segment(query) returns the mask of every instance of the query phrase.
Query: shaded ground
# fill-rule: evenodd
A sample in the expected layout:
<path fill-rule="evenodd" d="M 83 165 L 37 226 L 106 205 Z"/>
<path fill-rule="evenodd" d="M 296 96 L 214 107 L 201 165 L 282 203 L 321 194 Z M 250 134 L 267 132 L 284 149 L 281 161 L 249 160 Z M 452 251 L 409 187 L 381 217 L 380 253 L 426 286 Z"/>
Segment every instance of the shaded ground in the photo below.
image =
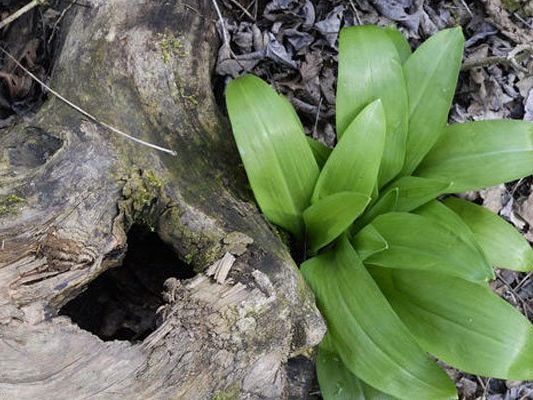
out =
<path fill-rule="evenodd" d="M 275 0 L 271 1 L 247 0 L 219 0 L 225 22 L 219 25 L 222 41 L 217 68 L 218 87 L 223 87 L 224 81 L 248 71 L 260 76 L 289 98 L 298 112 L 308 134 L 331 146 L 335 143 L 334 120 L 338 32 L 341 27 L 362 24 L 395 25 L 407 36 L 414 47 L 438 30 L 457 25 L 462 25 L 466 39 L 464 64 L 450 117 L 451 122 L 486 119 L 507 118 L 533 120 L 533 2 L 487 0 L 480 1 L 362 0 Z M 464 196 L 495 211 L 523 232 L 528 240 L 533 241 L 533 178 L 528 178 L 478 192 L 468 193 Z M 465 375 L 449 368 L 464 399 L 512 400 L 533 398 L 533 383 L 511 382 Z M 495 291 L 533 320 L 533 275 L 500 270 L 492 286 Z"/>

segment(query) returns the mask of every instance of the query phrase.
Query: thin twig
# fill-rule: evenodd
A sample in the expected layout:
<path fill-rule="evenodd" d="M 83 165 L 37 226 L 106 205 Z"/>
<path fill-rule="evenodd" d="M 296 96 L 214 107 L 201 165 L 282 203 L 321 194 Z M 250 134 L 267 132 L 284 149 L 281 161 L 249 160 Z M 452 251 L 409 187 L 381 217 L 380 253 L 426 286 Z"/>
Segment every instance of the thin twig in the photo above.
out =
<path fill-rule="evenodd" d="M 521 22 L 528 27 L 528 28 L 533 29 L 533 24 L 532 24 L 528 22 L 522 17 L 518 13 L 514 12 L 513 11 L 513 15 Z"/>
<path fill-rule="evenodd" d="M 483 386 L 482 400 L 486 400 L 490 386 L 490 382 L 491 378 L 489 377 L 486 382 L 484 388 Z"/>
<path fill-rule="evenodd" d="M 183 7 L 193 12 L 204 19 L 206 18 L 195 8 L 187 4 L 182 4 Z"/>
<path fill-rule="evenodd" d="M 519 66 L 518 63 L 526 60 L 533 55 L 533 48 L 521 48 L 518 54 L 511 52 L 506 56 L 492 56 L 480 58 L 472 58 L 465 60 L 461 68 L 462 71 L 464 71 L 479 67 L 484 67 L 496 64 L 510 65 L 515 67 L 523 71 L 523 67 Z"/>
<path fill-rule="evenodd" d="M 223 37 L 223 41 L 225 46 L 229 46 L 229 35 L 226 28 L 222 14 L 216 0 L 212 0 L 212 3 L 218 16 L 221 29 Z"/>
<path fill-rule="evenodd" d="M 349 0 L 351 6 L 354 12 L 355 17 L 358 25 L 361 25 L 361 21 L 359 15 L 359 14 L 352 0 Z"/>
<path fill-rule="evenodd" d="M 487 386 L 482 378 L 478 376 L 476 376 L 476 379 L 482 388 L 484 393 L 487 391 Z M 485 398 L 482 399 L 485 400 Z"/>
<path fill-rule="evenodd" d="M 520 178 L 513 186 L 513 187 L 510 193 L 511 198 L 514 198 L 516 191 L 520 185 L 521 185 L 525 178 Z M 508 192 L 510 191 L 505 190 Z"/>
<path fill-rule="evenodd" d="M 12 22 L 31 10 L 37 6 L 40 5 L 44 4 L 46 2 L 43 0 L 33 0 L 6 18 L 1 21 L 0 22 L 0 29 L 2 29 L 8 25 Z"/>
<path fill-rule="evenodd" d="M 465 1 L 466 0 L 460 0 L 463 5 L 467 11 L 471 18 L 472 17 L 474 16 L 471 10 Z"/>
<path fill-rule="evenodd" d="M 519 282 L 515 288 L 517 291 L 532 277 L 533 277 L 533 271 L 531 272 L 530 272 Z"/>
<path fill-rule="evenodd" d="M 252 14 L 237 0 L 230 0 L 230 2 L 234 4 L 236 6 L 247 16 L 252 20 L 255 22 L 256 20 Z"/>
<path fill-rule="evenodd" d="M 500 273 L 496 271 L 496 276 L 507 288 L 511 294 L 515 299 L 517 301 L 521 304 L 524 311 L 526 315 L 530 315 L 528 314 L 532 312 L 529 306 L 521 297 L 515 290 L 510 283 L 509 283 L 502 277 Z"/>
<path fill-rule="evenodd" d="M 156 145 L 134 137 L 108 124 L 99 120 L 91 114 L 81 108 L 73 103 L 51 88 L 26 68 L 8 52 L 4 48 L 0 46 L 0 51 L 3 53 L 15 63 L 21 69 L 44 88 L 68 105 L 92 121 L 106 128 L 111 131 L 127 138 L 133 141 L 148 147 L 176 156 L 178 154 L 173 150 Z"/>
<path fill-rule="evenodd" d="M 320 96 L 319 103 L 317 108 L 317 112 L 315 118 L 312 135 L 314 137 L 316 137 L 316 135 L 319 119 L 320 115 L 320 111 L 322 103 L 322 96 Z"/>
<path fill-rule="evenodd" d="M 57 28 L 67 12 L 76 4 L 75 0 L 74 0 L 70 2 L 70 3 L 61 13 L 60 15 L 55 22 L 52 29 L 52 32 L 49 39 L 48 40 L 48 45 L 50 45 L 55 35 Z"/>

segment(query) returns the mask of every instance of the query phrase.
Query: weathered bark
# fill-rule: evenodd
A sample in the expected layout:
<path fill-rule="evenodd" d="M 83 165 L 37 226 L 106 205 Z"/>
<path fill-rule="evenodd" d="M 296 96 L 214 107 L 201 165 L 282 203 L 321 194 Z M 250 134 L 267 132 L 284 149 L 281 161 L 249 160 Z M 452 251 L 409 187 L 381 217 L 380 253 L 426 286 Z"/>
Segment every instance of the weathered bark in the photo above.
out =
<path fill-rule="evenodd" d="M 0 134 L 0 398 L 15 399 L 150 399 L 274 399 L 289 398 L 288 359 L 304 353 L 319 342 L 325 329 L 311 295 L 279 237 L 260 215 L 244 188 L 246 183 L 229 130 L 214 101 L 211 76 L 217 41 L 210 1 L 91 0 L 91 8 L 78 7 L 64 31 L 64 38 L 50 85 L 100 119 L 137 137 L 176 149 L 177 158 L 130 142 L 87 120 L 56 98 L 50 98 L 35 116 Z M 58 315 L 59 310 L 106 270 L 119 267 L 127 247 L 126 232 L 134 222 L 149 225 L 183 259 L 200 271 L 228 253 L 237 258 L 224 284 L 201 273 L 189 281 L 168 280 L 158 328 L 142 342 L 104 341 L 74 324 L 68 317 Z"/>

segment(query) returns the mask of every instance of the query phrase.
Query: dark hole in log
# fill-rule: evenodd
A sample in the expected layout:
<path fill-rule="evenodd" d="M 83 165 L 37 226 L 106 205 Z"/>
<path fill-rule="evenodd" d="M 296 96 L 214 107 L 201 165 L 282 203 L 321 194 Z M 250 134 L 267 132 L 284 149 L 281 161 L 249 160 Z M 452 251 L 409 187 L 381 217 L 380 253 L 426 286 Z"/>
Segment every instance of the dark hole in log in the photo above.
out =
<path fill-rule="evenodd" d="M 60 310 L 59 314 L 68 316 L 80 327 L 96 335 L 105 341 L 116 340 L 141 341 L 156 329 L 156 311 L 164 302 L 162 295 L 164 282 L 169 278 L 187 279 L 196 275 L 192 267 L 180 261 L 172 248 L 161 240 L 158 235 L 143 225 L 133 225 L 128 234 L 128 249 L 122 266 L 108 270 L 92 282 L 85 291 L 68 303 Z"/>

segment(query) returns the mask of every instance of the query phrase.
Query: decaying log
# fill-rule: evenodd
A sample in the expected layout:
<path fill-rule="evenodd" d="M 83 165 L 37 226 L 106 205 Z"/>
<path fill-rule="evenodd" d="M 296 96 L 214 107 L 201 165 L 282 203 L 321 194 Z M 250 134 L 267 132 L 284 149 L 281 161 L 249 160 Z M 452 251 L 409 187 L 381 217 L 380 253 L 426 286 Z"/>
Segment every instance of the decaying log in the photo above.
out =
<path fill-rule="evenodd" d="M 62 44 L 54 66 L 51 86 L 98 118 L 132 135 L 177 150 L 177 158 L 130 142 L 89 121 L 53 96 L 34 115 L 0 134 L 0 399 L 280 399 L 291 397 L 290 375 L 303 379 L 288 360 L 306 353 L 321 340 L 325 327 L 312 298 L 278 233 L 266 223 L 251 200 L 228 126 L 214 100 L 211 77 L 217 42 L 211 1 L 91 0 L 88 7 L 78 7 L 64 28 Z M 157 312 L 158 328 L 142 341 L 104 340 L 76 325 L 68 316 L 59 315 L 60 310 L 107 270 L 120 270 L 127 247 L 127 232 L 134 223 L 155 231 L 183 262 L 190 264 L 199 274 L 189 280 L 169 279 L 164 284 L 164 303 Z M 211 268 L 212 277 L 202 272 L 219 260 L 223 262 Z"/>

